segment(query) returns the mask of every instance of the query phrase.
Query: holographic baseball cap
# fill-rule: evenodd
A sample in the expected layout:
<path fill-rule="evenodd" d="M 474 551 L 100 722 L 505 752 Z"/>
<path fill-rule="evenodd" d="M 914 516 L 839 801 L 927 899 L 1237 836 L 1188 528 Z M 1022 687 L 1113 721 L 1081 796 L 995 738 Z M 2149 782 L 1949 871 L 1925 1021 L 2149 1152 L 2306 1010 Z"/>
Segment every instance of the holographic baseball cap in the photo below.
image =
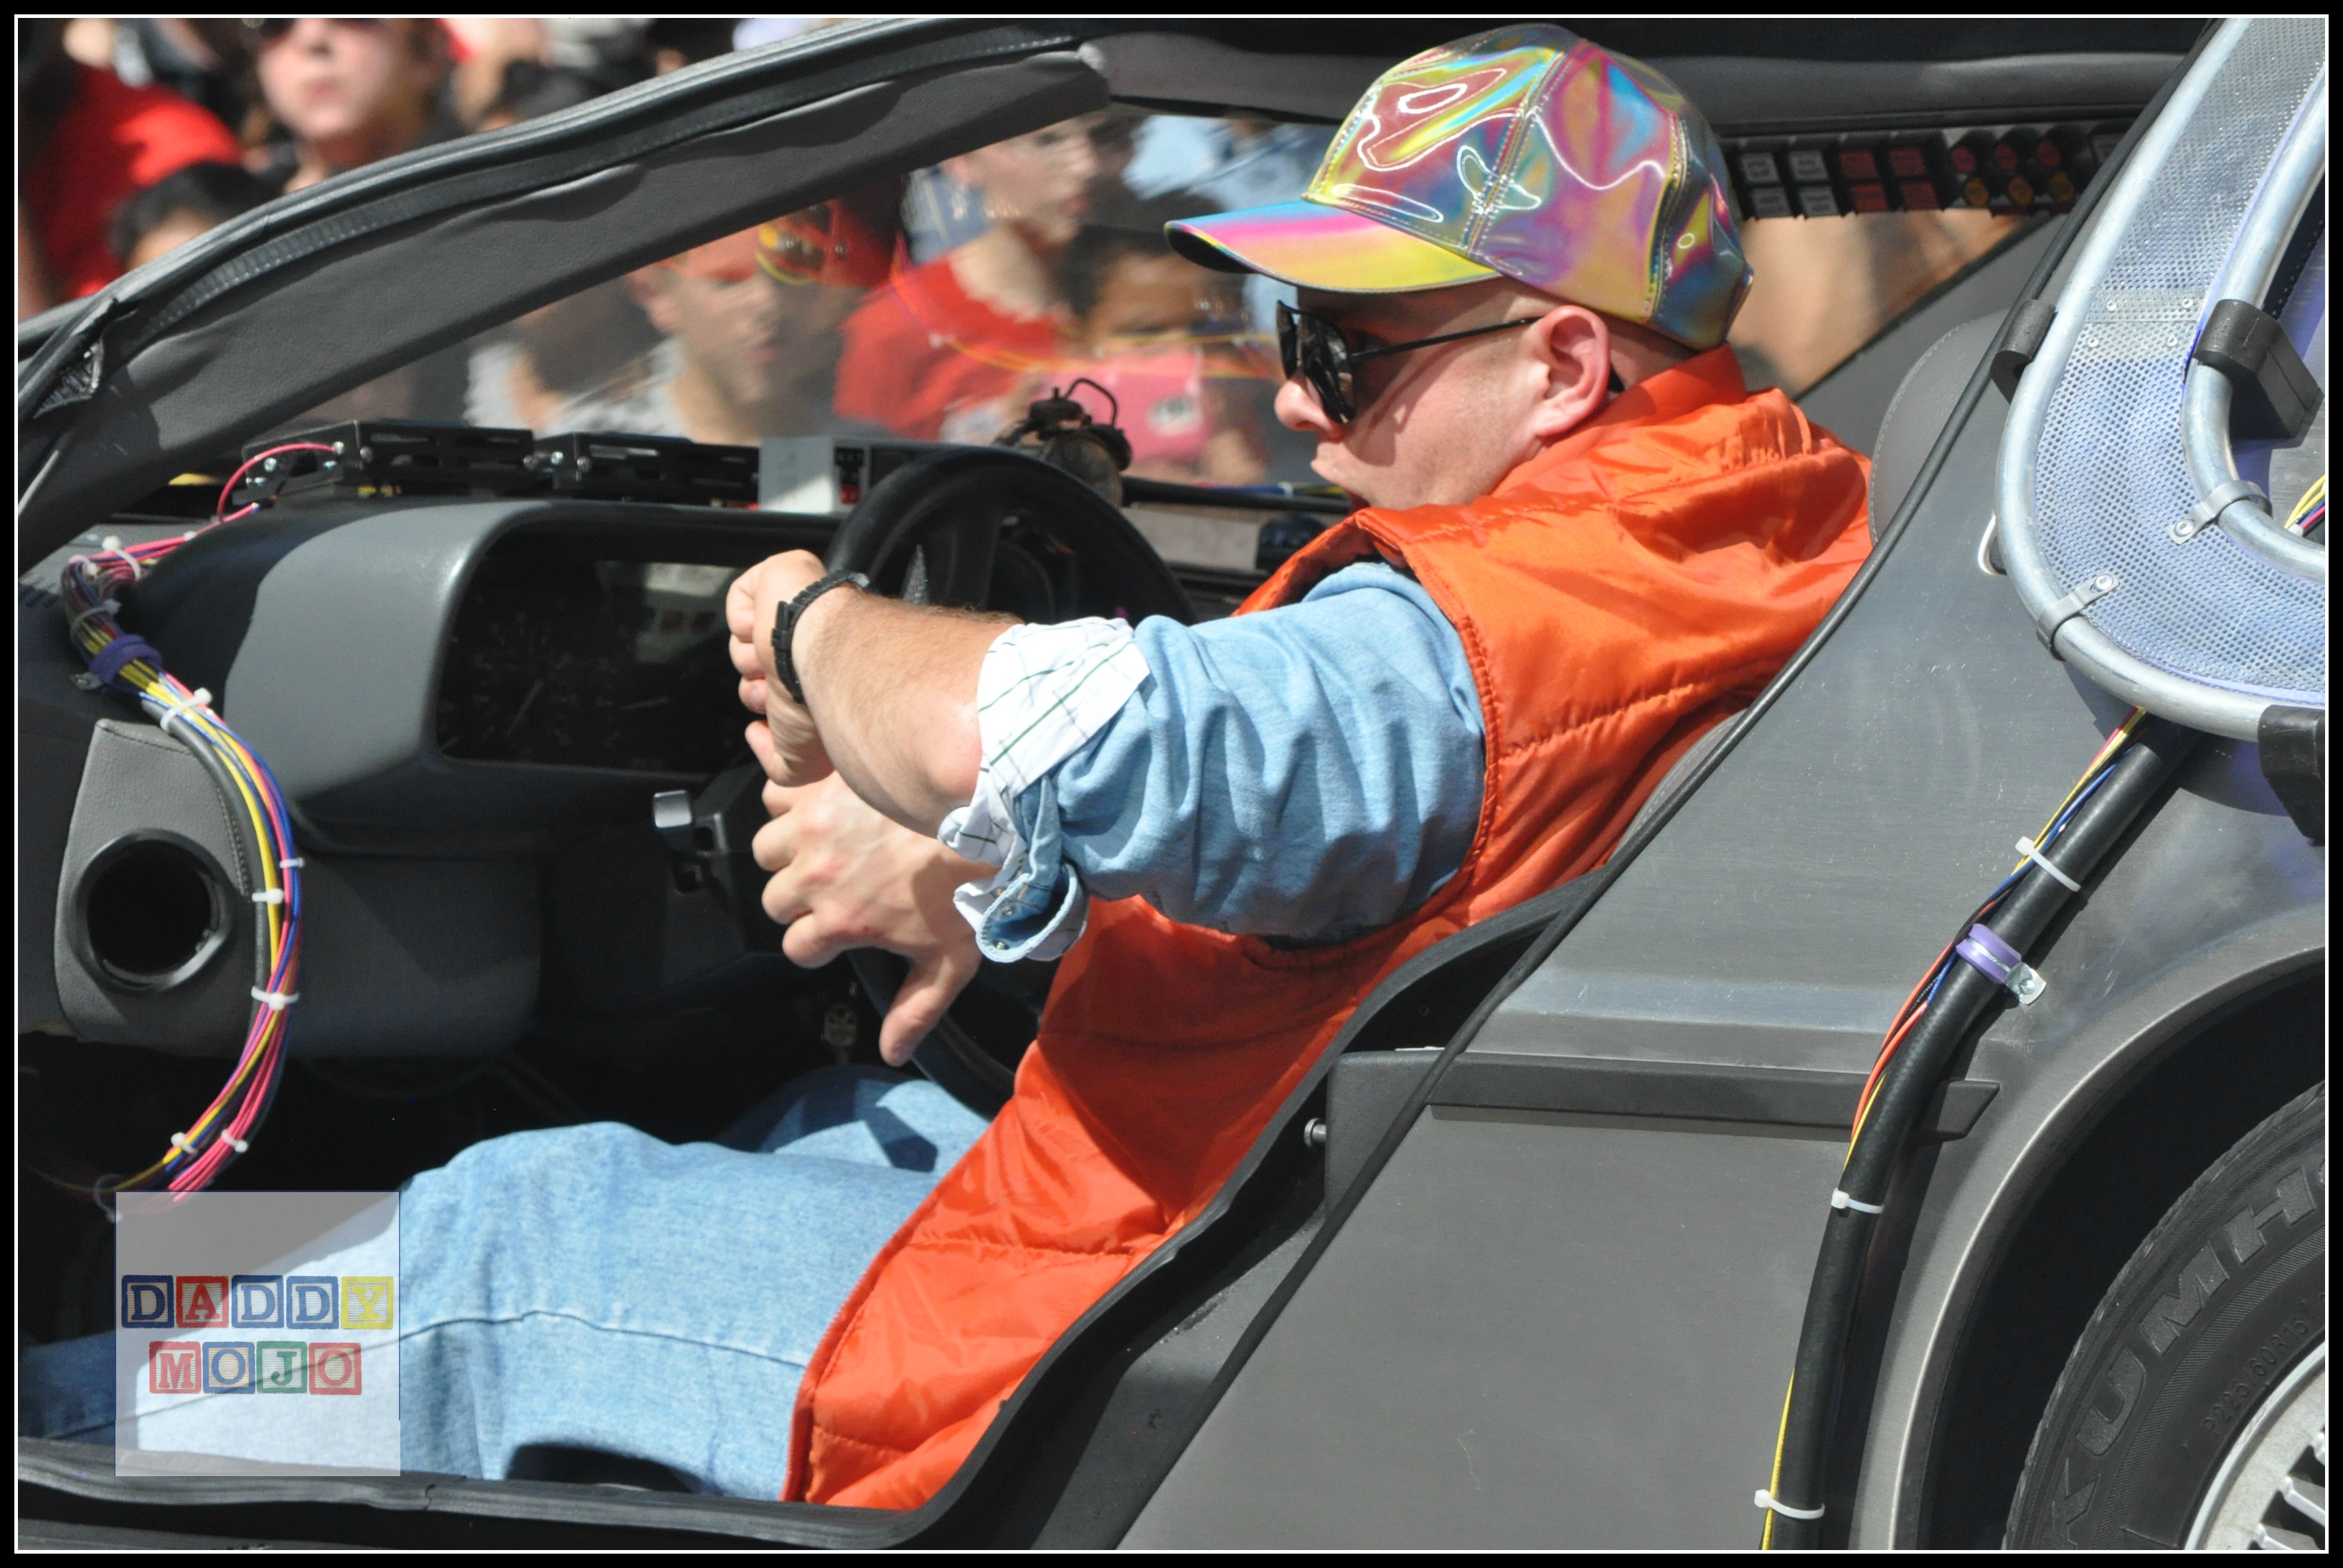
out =
<path fill-rule="evenodd" d="M 1721 150 L 1703 117 L 1659 72 L 1550 25 L 1523 24 L 1489 31 L 1416 55 L 1379 77 L 1342 126 L 1302 200 L 1173 223 L 1167 226 L 1174 249 L 1208 267 L 1259 272 L 1298 286 L 1335 292 L 1393 294 L 1449 286 L 1500 276 L 1649 327 L 1695 349 L 1720 344 L 1752 281 L 1734 218 Z"/>

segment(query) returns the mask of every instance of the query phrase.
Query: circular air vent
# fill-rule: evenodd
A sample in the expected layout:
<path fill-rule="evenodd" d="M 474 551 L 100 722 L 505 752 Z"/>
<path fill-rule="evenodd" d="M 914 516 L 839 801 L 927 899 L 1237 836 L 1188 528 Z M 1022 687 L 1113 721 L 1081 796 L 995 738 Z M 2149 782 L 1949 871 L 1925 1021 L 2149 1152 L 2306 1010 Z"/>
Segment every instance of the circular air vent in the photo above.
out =
<path fill-rule="evenodd" d="M 233 907 L 226 877 L 205 849 L 177 834 L 149 830 L 118 838 L 94 857 L 80 876 L 73 896 L 71 933 L 78 956 L 94 978 L 114 990 L 135 992 L 165 991 L 186 982 L 201 971 L 228 940 Z"/>

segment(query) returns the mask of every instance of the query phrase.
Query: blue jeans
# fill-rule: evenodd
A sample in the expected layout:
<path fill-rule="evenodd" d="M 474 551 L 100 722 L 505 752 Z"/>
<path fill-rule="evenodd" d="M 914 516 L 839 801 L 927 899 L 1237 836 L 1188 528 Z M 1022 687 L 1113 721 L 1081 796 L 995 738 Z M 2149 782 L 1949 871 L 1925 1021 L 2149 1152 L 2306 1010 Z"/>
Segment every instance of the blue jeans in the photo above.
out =
<path fill-rule="evenodd" d="M 778 1497 L 786 1481 L 791 1411 L 805 1364 L 870 1260 L 987 1124 L 932 1084 L 870 1070 L 837 1069 L 806 1075 L 742 1120 L 721 1142 L 670 1146 L 619 1123 L 594 1124 L 493 1139 L 410 1181 L 400 1201 L 402 1467 L 502 1479 L 519 1448 L 540 1444 L 598 1450 L 661 1462 L 704 1491 L 749 1497 Z M 109 1442 L 113 1440 L 112 1335 L 28 1348 L 20 1358 L 20 1433 Z"/>

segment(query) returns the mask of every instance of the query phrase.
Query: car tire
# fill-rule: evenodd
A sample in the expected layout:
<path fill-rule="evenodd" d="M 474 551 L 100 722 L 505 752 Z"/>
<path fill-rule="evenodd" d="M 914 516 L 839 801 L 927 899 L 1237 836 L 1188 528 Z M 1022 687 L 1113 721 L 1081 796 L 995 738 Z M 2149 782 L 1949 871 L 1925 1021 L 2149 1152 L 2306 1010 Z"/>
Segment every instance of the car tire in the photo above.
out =
<path fill-rule="evenodd" d="M 2256 1128 L 2213 1164 L 2167 1212 L 2119 1273 L 2077 1345 L 2050 1397 L 2014 1500 L 2005 1544 L 2015 1548 L 2171 1548 L 2204 1540 L 2216 1516 L 2275 1531 L 2263 1546 L 2324 1549 L 2325 1089 L 2308 1091 Z M 2269 1494 L 2266 1503 L 2237 1494 L 2258 1483 Z"/>

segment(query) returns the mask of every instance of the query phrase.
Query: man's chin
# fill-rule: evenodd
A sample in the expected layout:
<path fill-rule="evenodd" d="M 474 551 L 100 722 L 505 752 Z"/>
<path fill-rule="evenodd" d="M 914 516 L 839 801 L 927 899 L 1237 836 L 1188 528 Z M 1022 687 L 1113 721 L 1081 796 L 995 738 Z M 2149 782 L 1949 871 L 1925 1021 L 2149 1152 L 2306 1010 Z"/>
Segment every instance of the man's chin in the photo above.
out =
<path fill-rule="evenodd" d="M 1312 469 L 1322 479 L 1341 489 L 1354 509 L 1381 505 L 1373 491 L 1355 483 L 1358 476 L 1343 473 L 1346 465 L 1339 460 L 1345 451 L 1339 446 L 1330 447 L 1336 459 L 1329 462 L 1329 444 L 1322 444 L 1319 454 L 1312 462 Z"/>

